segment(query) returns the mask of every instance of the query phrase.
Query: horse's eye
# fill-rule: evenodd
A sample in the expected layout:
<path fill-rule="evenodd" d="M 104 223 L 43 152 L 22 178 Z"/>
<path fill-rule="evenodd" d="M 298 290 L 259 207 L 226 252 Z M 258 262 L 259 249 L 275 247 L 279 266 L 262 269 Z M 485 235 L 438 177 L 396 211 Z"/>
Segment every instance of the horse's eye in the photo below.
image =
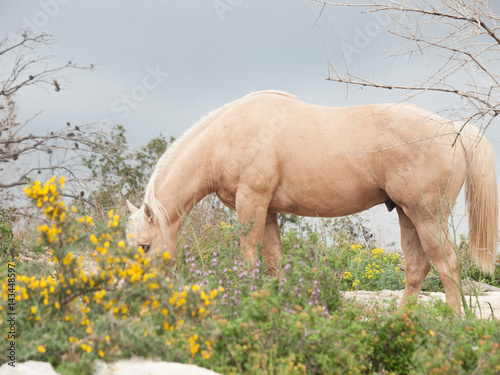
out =
<path fill-rule="evenodd" d="M 150 245 L 148 244 L 144 244 L 140 245 L 140 246 L 146 254 L 149 251 L 150 247 Z"/>

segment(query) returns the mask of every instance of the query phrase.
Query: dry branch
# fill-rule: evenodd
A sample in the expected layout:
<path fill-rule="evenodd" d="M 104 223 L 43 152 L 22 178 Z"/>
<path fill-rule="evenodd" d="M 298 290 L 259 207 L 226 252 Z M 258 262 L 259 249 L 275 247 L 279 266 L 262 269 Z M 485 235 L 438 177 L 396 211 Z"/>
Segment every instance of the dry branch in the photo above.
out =
<path fill-rule="evenodd" d="M 70 61 L 63 65 L 51 66 L 53 58 L 45 53 L 45 49 L 53 44 L 54 40 L 47 34 L 34 35 L 23 32 L 19 40 L 14 41 L 7 38 L 0 40 L 0 66 L 7 68 L 0 72 L 0 196 L 5 204 L 17 205 L 16 198 L 22 196 L 19 187 L 24 185 L 31 179 L 39 178 L 44 179 L 49 175 L 64 173 L 70 181 L 84 183 L 84 177 L 90 173 L 82 166 L 82 155 L 103 151 L 101 141 L 108 139 L 109 134 L 98 124 L 75 125 L 68 124 L 46 134 L 27 130 L 29 123 L 36 120 L 37 114 L 23 123 L 18 122 L 15 95 L 26 88 L 32 86 L 52 89 L 59 93 L 62 85 L 57 75 L 71 69 L 91 69 L 92 67 L 81 67 Z M 80 196 L 79 192 L 74 192 L 71 196 Z"/>
<path fill-rule="evenodd" d="M 341 51 L 335 59 L 336 65 L 329 60 L 331 72 L 329 80 L 359 87 L 370 87 L 389 90 L 405 91 L 408 98 L 427 92 L 436 92 L 457 97 L 463 104 L 454 110 L 464 114 L 454 120 L 473 121 L 485 130 L 500 113 L 500 52 L 499 15 L 495 14 L 486 0 L 408 0 L 404 1 L 384 0 L 376 0 L 360 2 L 337 2 L 318 0 L 312 1 L 329 6 L 360 8 L 365 14 L 382 13 L 390 21 L 387 27 L 381 27 L 382 31 L 392 36 L 398 43 L 386 47 L 387 53 L 393 60 L 393 64 L 401 63 L 403 57 L 407 62 L 418 55 L 426 65 L 428 73 L 417 82 L 409 83 L 399 78 L 385 81 L 366 78 L 370 72 L 364 74 L 354 73 L 352 64 Z"/>

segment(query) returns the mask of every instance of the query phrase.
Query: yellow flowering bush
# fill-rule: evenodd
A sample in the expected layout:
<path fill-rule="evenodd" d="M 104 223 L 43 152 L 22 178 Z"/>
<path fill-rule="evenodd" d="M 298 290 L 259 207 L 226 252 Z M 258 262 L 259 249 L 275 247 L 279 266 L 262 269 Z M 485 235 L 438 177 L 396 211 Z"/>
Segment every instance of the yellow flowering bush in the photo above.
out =
<path fill-rule="evenodd" d="M 404 288 L 405 278 L 405 273 L 403 269 L 404 261 L 397 253 L 389 253 L 380 248 L 365 249 L 361 244 L 352 244 L 347 251 L 347 263 L 348 269 L 343 273 L 342 277 L 347 286 L 348 290 L 362 289 L 367 290 L 400 289 Z"/>
<path fill-rule="evenodd" d="M 61 199 L 60 192 L 64 187 L 64 177 L 58 179 L 54 177 L 42 185 L 38 180 L 24 189 L 27 195 L 43 213 L 46 223 L 38 227 L 39 243 L 47 249 L 53 269 L 53 274 L 44 276 L 16 275 L 14 291 L 17 308 L 17 321 L 22 322 L 23 328 L 18 337 L 20 352 L 19 360 L 53 358 L 57 360 L 90 361 L 104 357 L 108 360 L 133 354 L 146 356 L 153 345 L 171 347 L 171 359 L 181 358 L 183 354 L 207 360 L 211 357 L 214 337 L 203 328 L 211 315 L 216 299 L 222 288 L 210 289 L 196 285 L 176 285 L 173 281 L 169 265 L 170 257 L 168 252 L 161 253 L 157 250 L 148 255 L 141 249 L 131 249 L 125 243 L 122 219 L 111 210 L 108 214 L 107 222 L 100 230 L 91 217 L 79 215 L 76 207 L 69 207 Z M 9 281 L 5 275 L 0 275 L 0 310 L 6 310 L 8 305 Z M 0 330 L 9 323 L 0 319 Z M 77 250 L 82 249 L 91 256 L 86 256 Z M 143 345 L 137 345 L 138 340 L 143 340 Z M 52 335 L 45 334 L 49 329 Z"/>

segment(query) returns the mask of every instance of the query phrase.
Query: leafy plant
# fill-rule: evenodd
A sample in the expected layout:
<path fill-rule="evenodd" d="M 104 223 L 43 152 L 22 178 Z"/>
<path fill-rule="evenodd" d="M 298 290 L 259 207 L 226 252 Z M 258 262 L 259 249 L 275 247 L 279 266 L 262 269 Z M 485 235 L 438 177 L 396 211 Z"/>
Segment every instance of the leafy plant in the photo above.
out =
<path fill-rule="evenodd" d="M 145 145 L 135 150 L 130 150 L 125 134 L 125 130 L 121 125 L 114 127 L 111 137 L 111 141 L 102 138 L 92 155 L 84 159 L 85 166 L 91 171 L 93 181 L 97 181 L 92 197 L 95 202 L 106 210 L 119 205 L 123 203 L 124 199 L 140 200 L 143 196 L 146 184 L 157 162 L 170 144 L 176 141 L 172 136 L 168 142 L 162 135 L 152 139 Z M 103 153 L 104 148 L 107 152 Z"/>
<path fill-rule="evenodd" d="M 22 240 L 20 239 L 14 234 L 13 227 L 15 221 L 15 217 L 13 213 L 8 210 L 0 208 L 0 264 L 4 264 L 10 261 L 12 261 L 18 258 L 22 247 Z"/>

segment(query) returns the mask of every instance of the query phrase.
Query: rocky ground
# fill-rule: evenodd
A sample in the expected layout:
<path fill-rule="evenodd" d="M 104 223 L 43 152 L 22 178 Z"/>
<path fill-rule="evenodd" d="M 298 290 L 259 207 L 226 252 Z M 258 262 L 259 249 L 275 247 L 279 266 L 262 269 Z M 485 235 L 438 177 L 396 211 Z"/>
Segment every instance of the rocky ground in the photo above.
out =
<path fill-rule="evenodd" d="M 482 295 L 477 296 L 478 302 L 475 297 L 466 296 L 466 300 L 474 307 L 474 311 L 477 316 L 487 320 L 493 315 L 496 319 L 500 319 L 500 288 L 493 288 L 499 290 L 491 291 L 481 291 Z M 399 291 L 384 290 L 377 292 L 360 291 L 350 292 L 343 292 L 344 296 L 348 299 L 354 298 L 358 301 L 364 304 L 373 304 L 377 303 L 388 304 L 390 301 L 395 299 L 399 302 L 403 294 L 403 290 Z M 421 292 L 418 297 L 419 303 L 426 303 L 438 299 L 445 301 L 445 297 L 444 293 L 431 293 Z"/>

